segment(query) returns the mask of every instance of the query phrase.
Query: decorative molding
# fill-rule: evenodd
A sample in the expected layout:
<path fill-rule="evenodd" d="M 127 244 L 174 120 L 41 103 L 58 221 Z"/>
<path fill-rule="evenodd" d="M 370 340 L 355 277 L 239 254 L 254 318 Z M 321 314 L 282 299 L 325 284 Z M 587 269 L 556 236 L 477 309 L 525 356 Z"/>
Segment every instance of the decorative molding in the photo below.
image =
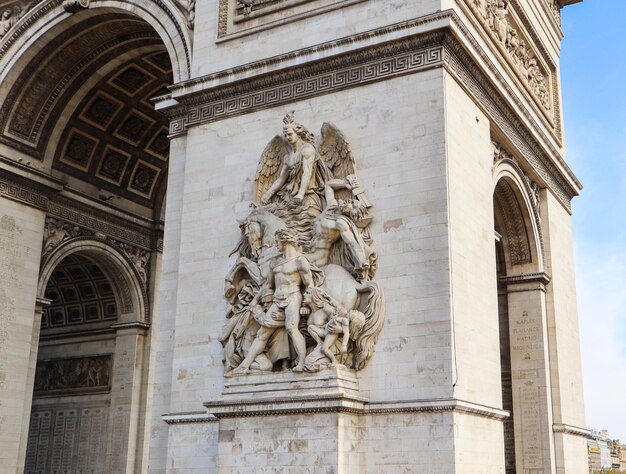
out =
<path fill-rule="evenodd" d="M 307 64 L 305 68 L 294 68 L 274 73 L 269 77 L 256 78 L 242 84 L 229 85 L 196 95 L 178 99 L 184 106 L 166 112 L 172 119 L 170 126 L 170 134 L 174 135 L 193 125 L 219 120 L 232 116 L 274 106 L 281 105 L 340 90 L 367 84 L 443 65 L 443 32 L 436 32 L 423 35 L 410 41 L 401 41 L 394 45 L 386 45 L 378 46 L 355 57 L 349 54 L 326 60 Z M 185 116 L 175 116 L 186 110 Z"/>
<path fill-rule="evenodd" d="M 586 428 L 582 428 L 571 425 L 566 424 L 554 423 L 553 426 L 553 433 L 562 433 L 575 436 L 579 436 L 584 438 L 591 439 L 593 438 L 591 430 Z"/>
<path fill-rule="evenodd" d="M 545 139 L 542 143 L 546 145 L 549 155 L 541 146 L 507 103 L 483 74 L 467 52 L 453 39 L 449 37 L 446 59 L 447 70 L 457 78 L 460 85 L 471 93 L 489 117 L 493 120 L 494 124 L 512 143 L 517 149 L 519 153 L 546 183 L 567 210 L 571 211 L 571 199 L 577 195 L 581 185 L 571 171 L 558 152 L 536 125 L 530 116 L 525 117 L 533 126 L 534 130 L 540 137 Z M 555 162 L 561 166 L 558 168 Z"/>
<path fill-rule="evenodd" d="M 503 210 L 503 216 L 507 230 L 507 236 L 509 243 L 509 248 L 512 264 L 526 263 L 531 260 L 530 254 L 519 261 L 513 257 L 521 255 L 515 251 L 516 243 L 524 241 L 528 246 L 528 236 L 526 232 L 526 225 L 516 197 L 508 183 L 502 183 L 496 189 L 496 195 L 500 200 Z M 540 202 L 540 185 L 529 178 L 513 155 L 506 151 L 500 143 L 492 140 L 494 167 L 499 163 L 507 163 L 514 169 L 521 179 L 523 186 L 522 192 L 528 197 L 530 204 L 530 212 L 536 224 L 542 258 L 544 257 L 544 249 L 543 234 L 541 225 Z"/>
<path fill-rule="evenodd" d="M 135 329 L 141 332 L 147 331 L 151 327 L 151 323 L 143 321 L 132 321 L 134 322 L 119 323 L 111 325 L 111 329 L 119 330 L 130 329 Z"/>
<path fill-rule="evenodd" d="M 512 284 L 535 283 L 537 282 L 546 285 L 551 281 L 550 277 L 547 273 L 543 272 L 537 272 L 539 273 L 517 274 L 519 275 L 503 276 L 498 278 L 499 282 L 507 285 Z"/>
<path fill-rule="evenodd" d="M 424 400 L 418 400 L 378 403 L 371 403 L 359 398 L 343 395 L 321 395 L 312 397 L 280 397 L 261 399 L 244 399 L 229 401 L 215 401 L 202 403 L 207 408 L 208 416 L 213 416 L 218 419 L 229 418 L 310 414 L 315 413 L 344 413 L 364 416 L 386 414 L 429 413 L 451 412 L 465 414 L 502 421 L 511 417 L 508 411 L 476 404 L 456 399 Z"/>
<path fill-rule="evenodd" d="M 212 423 L 218 422 L 220 420 L 212 415 L 207 415 L 206 412 L 186 412 L 182 413 L 175 413 L 162 415 L 163 421 L 169 425 L 182 424 Z"/>
<path fill-rule="evenodd" d="M 89 231 L 94 234 L 101 234 L 118 242 L 130 245 L 145 250 L 154 250 L 152 242 L 152 230 L 134 225 L 127 220 L 110 215 L 107 216 L 106 220 L 101 218 L 99 213 L 93 208 L 89 206 L 64 197 L 59 196 L 49 203 L 47 208 L 49 217 L 50 216 L 77 226 Z"/>
<path fill-rule="evenodd" d="M 49 202 L 49 195 L 46 193 L 9 179 L 5 175 L 0 178 L 0 196 L 34 207 L 41 210 L 46 210 Z"/>
<path fill-rule="evenodd" d="M 169 108 L 164 104 L 161 109 L 170 119 L 170 137 L 184 133 L 189 127 L 333 92 L 431 68 L 444 67 L 471 94 L 500 131 L 509 138 L 519 154 L 542 179 L 569 212 L 570 200 L 577 195 L 581 186 L 557 150 L 529 112 L 525 112 L 522 120 L 509 104 L 511 100 L 519 110 L 525 111 L 526 107 L 520 99 L 454 12 L 450 10 L 323 44 L 181 83 L 172 88 L 172 97 L 178 102 Z M 281 64 L 292 64 L 295 57 L 305 58 L 325 51 L 340 50 L 349 44 L 356 46 L 362 41 L 371 43 L 372 38 L 399 34 L 403 31 L 437 22 L 441 25 L 437 30 L 347 52 L 331 57 L 275 70 Z M 473 57 L 457 39 L 454 34 L 459 34 L 486 66 L 498 85 L 510 98 L 505 99 Z M 228 77 L 236 78 L 229 84 L 219 84 Z M 450 21 L 455 28 L 451 29 L 444 21 Z"/>
<path fill-rule="evenodd" d="M 508 252 L 512 265 L 519 265 L 532 262 L 532 255 L 524 217 L 520 205 L 514 192 L 510 184 L 505 181 L 500 181 L 496 187 L 495 193 L 495 197 L 500 205 L 502 212 L 502 216 L 505 226 L 508 245 Z"/>
<path fill-rule="evenodd" d="M 55 115 L 59 113 L 74 92 L 73 88 L 81 86 L 86 78 L 83 76 L 92 74 L 99 64 L 100 60 L 108 60 L 125 53 L 129 49 L 148 44 L 156 44 L 158 37 L 155 32 L 147 31 L 119 36 L 112 40 L 99 42 L 97 33 L 94 29 L 92 33 L 99 47 L 92 47 L 87 55 L 80 54 L 80 61 L 75 64 L 60 64 L 51 61 L 43 66 L 44 70 L 40 71 L 41 63 L 40 59 L 32 62 L 16 84 L 12 87 L 2 108 L 0 118 L 2 129 L 2 141 L 41 160 L 47 141 L 40 138 L 48 135 Z M 70 47 L 79 53 L 81 47 L 87 48 L 93 37 L 81 37 L 79 41 L 74 41 Z M 53 78 L 52 82 L 46 82 L 42 77 Z M 69 58 L 77 55 L 68 52 Z"/>

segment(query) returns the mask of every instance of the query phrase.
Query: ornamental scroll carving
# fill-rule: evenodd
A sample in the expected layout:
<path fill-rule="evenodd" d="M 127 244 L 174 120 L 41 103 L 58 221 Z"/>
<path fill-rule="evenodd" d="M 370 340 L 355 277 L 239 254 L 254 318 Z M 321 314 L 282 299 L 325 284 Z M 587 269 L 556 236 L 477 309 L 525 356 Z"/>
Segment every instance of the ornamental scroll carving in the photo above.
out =
<path fill-rule="evenodd" d="M 369 227 L 372 220 L 371 205 L 356 177 L 355 161 L 346 138 L 338 128 L 329 123 L 324 123 L 319 138 L 295 121 L 292 111 L 283 120 L 283 134 L 275 136 L 263 150 L 256 174 L 253 210 L 240 224 L 241 237 L 233 252 L 238 258 L 226 277 L 227 321 L 220 340 L 224 346 L 225 370 L 227 376 L 246 374 L 252 371 L 303 371 L 314 372 L 339 364 L 358 370 L 363 368 L 371 358 L 384 321 L 384 293 L 375 280 L 377 255 L 371 246 Z"/>
<path fill-rule="evenodd" d="M 467 0 L 476 13 L 479 19 L 495 39 L 502 49 L 506 52 L 514 66 L 535 97 L 546 110 L 551 110 L 551 103 L 549 85 L 546 73 L 542 69 L 528 42 L 523 36 L 521 29 L 517 27 L 514 19 L 511 14 L 508 0 Z"/>

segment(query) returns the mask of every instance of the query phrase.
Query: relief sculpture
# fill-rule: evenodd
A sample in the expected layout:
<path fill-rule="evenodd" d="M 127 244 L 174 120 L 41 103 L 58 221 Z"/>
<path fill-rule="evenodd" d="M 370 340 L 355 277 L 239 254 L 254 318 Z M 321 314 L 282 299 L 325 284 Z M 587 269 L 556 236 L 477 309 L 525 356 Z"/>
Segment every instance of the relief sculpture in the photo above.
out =
<path fill-rule="evenodd" d="M 358 370 L 364 367 L 371 357 L 384 321 L 384 297 L 382 289 L 375 281 L 377 254 L 372 248 L 369 230 L 372 206 L 356 178 L 355 162 L 345 136 L 332 123 L 323 124 L 320 139 L 296 122 L 292 111 L 283 118 L 283 134 L 273 138 L 263 151 L 257 171 L 253 209 L 240 224 L 241 238 L 233 252 L 238 258 L 226 277 L 227 319 L 221 338 L 225 354 L 225 371 L 227 376 L 247 374 L 252 371 L 277 371 L 286 370 L 314 372 L 339 364 Z"/>
<path fill-rule="evenodd" d="M 521 36 L 520 32 L 512 20 L 509 10 L 510 6 L 508 0 L 472 0 L 471 4 L 478 13 L 479 17 L 492 33 L 507 52 L 518 71 L 542 106 L 548 111 L 551 107 L 548 80 L 545 73 L 541 69 L 535 56 L 526 42 Z"/>

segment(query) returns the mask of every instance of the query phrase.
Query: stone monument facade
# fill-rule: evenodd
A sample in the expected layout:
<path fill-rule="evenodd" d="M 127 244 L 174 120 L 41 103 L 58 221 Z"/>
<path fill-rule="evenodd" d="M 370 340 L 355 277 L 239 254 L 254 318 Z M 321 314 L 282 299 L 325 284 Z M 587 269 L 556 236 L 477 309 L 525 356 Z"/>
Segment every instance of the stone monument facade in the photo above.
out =
<path fill-rule="evenodd" d="M 584 417 L 571 233 L 571 201 L 582 188 L 565 161 L 559 77 L 562 8 L 577 0 L 187 0 L 10 0 L 0 7 L 0 449 L 0 465 L 8 472 L 132 472 L 171 473 L 292 472 L 587 472 L 587 436 Z"/>

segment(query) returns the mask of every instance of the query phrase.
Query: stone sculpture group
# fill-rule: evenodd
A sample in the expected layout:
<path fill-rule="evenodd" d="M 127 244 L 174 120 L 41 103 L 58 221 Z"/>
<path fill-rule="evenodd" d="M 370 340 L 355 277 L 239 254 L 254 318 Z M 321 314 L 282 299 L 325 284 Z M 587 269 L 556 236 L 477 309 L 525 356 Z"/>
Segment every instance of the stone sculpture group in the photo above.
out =
<path fill-rule="evenodd" d="M 370 246 L 371 206 L 357 180 L 354 157 L 343 134 L 331 123 L 323 123 L 320 140 L 295 120 L 292 112 L 285 116 L 283 134 L 273 138 L 262 153 L 256 176 L 255 193 L 252 212 L 240 223 L 241 239 L 231 255 L 237 254 L 237 260 L 226 277 L 227 321 L 220 338 L 224 347 L 225 371 L 227 376 L 247 374 L 252 371 L 277 371 L 286 370 L 314 372 L 336 365 L 344 365 L 357 370 L 362 369 L 373 355 L 375 344 L 384 322 L 384 293 L 375 281 L 377 254 Z"/>

